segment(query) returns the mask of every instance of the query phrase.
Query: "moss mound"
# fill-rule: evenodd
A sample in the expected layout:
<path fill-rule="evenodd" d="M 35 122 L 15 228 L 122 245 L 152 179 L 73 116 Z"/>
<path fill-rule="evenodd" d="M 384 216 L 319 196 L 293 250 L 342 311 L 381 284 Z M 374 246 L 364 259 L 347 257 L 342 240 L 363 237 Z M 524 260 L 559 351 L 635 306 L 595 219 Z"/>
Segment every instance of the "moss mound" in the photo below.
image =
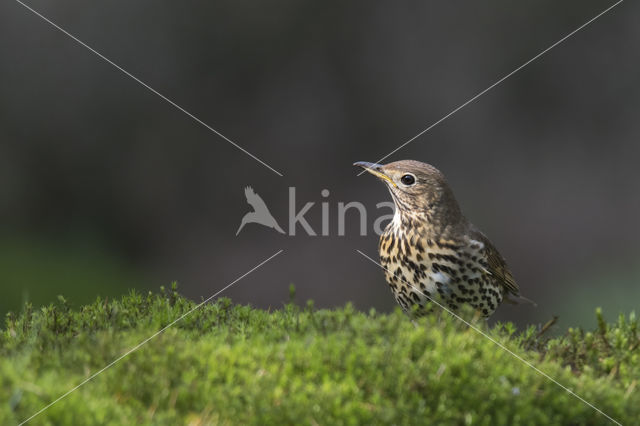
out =
<path fill-rule="evenodd" d="M 416 326 L 399 311 L 389 314 L 356 312 L 350 305 L 334 310 L 315 310 L 310 302 L 305 308 L 290 304 L 281 310 L 267 311 L 232 304 L 227 298 L 204 305 L 30 421 L 30 424 L 424 424 L 514 425 L 529 424 L 611 424 L 610 420 L 459 321 L 446 315 L 421 318 Z M 0 424 L 18 424 L 197 305 L 176 294 L 175 289 L 154 294 L 131 293 L 117 301 L 101 300 L 73 311 L 61 297 L 58 303 L 34 311 L 28 304 L 19 316 L 8 314 L 5 327 L 0 332 Z M 483 331 L 621 423 L 633 424 L 640 420 L 640 396 L 636 387 L 640 374 L 640 343 L 635 315 L 621 316 L 616 324 L 606 324 L 599 313 L 596 331 L 570 330 L 563 336 L 551 339 L 540 337 L 535 327 L 518 334 L 510 323 L 489 328 L 481 324 Z"/>

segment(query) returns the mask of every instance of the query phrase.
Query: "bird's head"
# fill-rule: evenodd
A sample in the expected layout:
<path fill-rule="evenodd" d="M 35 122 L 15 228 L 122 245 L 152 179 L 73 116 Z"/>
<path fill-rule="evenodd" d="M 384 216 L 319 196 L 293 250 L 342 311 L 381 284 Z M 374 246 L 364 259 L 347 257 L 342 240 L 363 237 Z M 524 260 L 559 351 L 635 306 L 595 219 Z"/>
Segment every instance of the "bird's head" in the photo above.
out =
<path fill-rule="evenodd" d="M 391 193 L 397 209 L 402 213 L 423 214 L 428 216 L 431 220 L 436 219 L 457 220 L 461 215 L 458 205 L 452 192 L 448 185 L 444 176 L 438 169 L 428 164 L 412 160 L 401 160 L 383 165 L 366 162 L 357 162 L 353 164 L 360 167 L 377 177 L 385 183 Z"/>

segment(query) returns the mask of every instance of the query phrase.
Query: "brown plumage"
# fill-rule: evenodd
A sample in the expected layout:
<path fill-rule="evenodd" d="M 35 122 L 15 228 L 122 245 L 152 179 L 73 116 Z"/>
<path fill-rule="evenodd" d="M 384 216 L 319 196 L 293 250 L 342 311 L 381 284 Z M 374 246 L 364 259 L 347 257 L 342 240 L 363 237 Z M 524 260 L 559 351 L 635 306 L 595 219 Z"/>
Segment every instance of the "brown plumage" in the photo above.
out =
<path fill-rule="evenodd" d="M 384 181 L 392 196 L 396 209 L 394 217 L 381 236 L 379 246 L 380 262 L 385 269 L 385 276 L 398 303 L 407 311 L 416 303 L 420 309 L 427 307 L 431 298 L 456 313 L 464 303 L 470 305 L 485 317 L 492 314 L 501 302 L 511 296 L 520 298 L 519 289 L 504 259 L 486 236 L 464 217 L 455 198 L 442 173 L 431 165 L 411 160 L 405 160 L 382 165 L 363 162 L 354 163 Z"/>

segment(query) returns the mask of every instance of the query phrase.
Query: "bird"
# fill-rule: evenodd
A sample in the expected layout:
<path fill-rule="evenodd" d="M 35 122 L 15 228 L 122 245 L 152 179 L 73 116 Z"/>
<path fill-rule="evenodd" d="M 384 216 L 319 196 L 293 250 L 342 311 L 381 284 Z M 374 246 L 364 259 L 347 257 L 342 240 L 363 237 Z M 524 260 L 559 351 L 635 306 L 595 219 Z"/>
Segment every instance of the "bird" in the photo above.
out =
<path fill-rule="evenodd" d="M 505 260 L 488 238 L 464 216 L 455 197 L 442 172 L 430 164 L 412 160 L 401 160 L 384 165 L 366 162 L 353 163 L 386 183 L 395 205 L 394 216 L 381 235 L 378 246 L 380 263 L 384 270 L 385 277 L 397 302 L 405 312 L 422 315 L 434 307 L 432 301 L 454 313 L 458 313 L 464 305 L 470 305 L 479 317 L 488 318 L 504 300 L 513 303 L 532 302 L 520 295 L 520 290 Z"/>
<path fill-rule="evenodd" d="M 244 191 L 247 202 L 253 209 L 253 211 L 246 213 L 243 217 L 240 225 L 236 233 L 236 237 L 247 223 L 257 223 L 274 229 L 280 233 L 284 234 L 285 233 L 271 214 L 265 203 L 259 195 L 254 191 L 252 187 L 247 186 Z"/>

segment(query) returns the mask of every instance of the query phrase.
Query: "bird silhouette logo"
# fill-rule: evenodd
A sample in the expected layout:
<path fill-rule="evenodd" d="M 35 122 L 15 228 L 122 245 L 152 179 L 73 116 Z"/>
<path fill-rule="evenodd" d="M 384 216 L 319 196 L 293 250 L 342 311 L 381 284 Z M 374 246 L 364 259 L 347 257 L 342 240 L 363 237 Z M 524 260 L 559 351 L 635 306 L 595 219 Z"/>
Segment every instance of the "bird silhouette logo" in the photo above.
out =
<path fill-rule="evenodd" d="M 236 233 L 236 237 L 247 223 L 256 223 L 274 229 L 280 233 L 284 234 L 284 232 L 270 212 L 262 198 L 254 191 L 252 187 L 248 186 L 244 190 L 247 202 L 253 209 L 253 211 L 246 213 L 242 219 L 241 223 Z"/>

